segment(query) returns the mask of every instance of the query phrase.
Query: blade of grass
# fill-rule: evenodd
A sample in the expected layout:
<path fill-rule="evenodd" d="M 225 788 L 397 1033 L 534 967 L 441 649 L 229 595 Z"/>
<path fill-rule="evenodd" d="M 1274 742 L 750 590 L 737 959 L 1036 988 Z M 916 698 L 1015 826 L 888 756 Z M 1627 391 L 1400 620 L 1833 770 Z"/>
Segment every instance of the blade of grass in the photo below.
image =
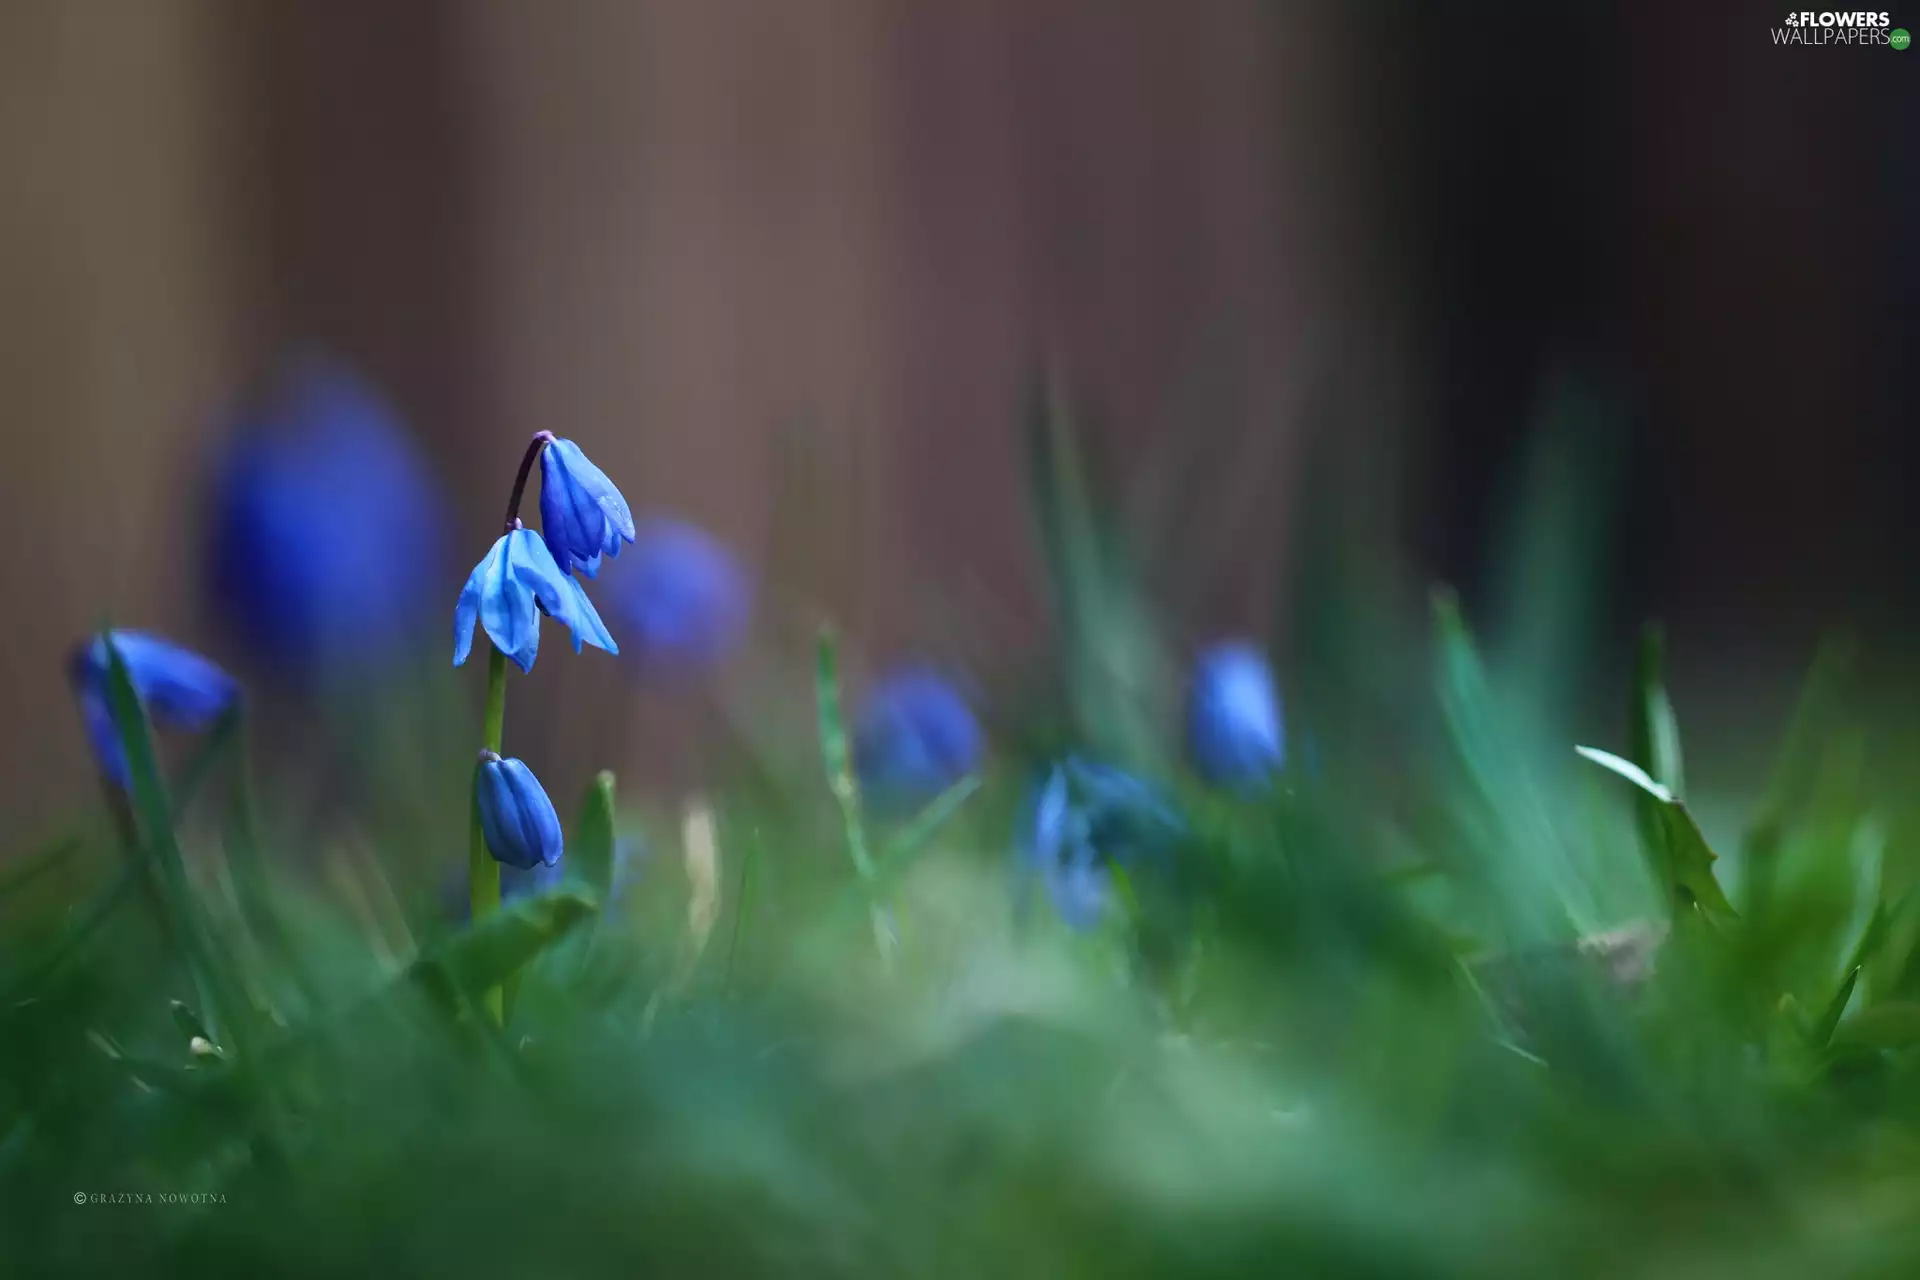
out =
<path fill-rule="evenodd" d="M 831 628 L 823 626 L 817 636 L 815 676 L 819 742 L 827 781 L 839 808 L 846 847 L 868 903 L 876 948 L 884 968 L 891 963 L 893 941 L 883 906 L 874 893 L 875 868 L 868 849 L 858 780 L 852 765 L 843 718 L 837 659 L 837 640 Z"/>
<path fill-rule="evenodd" d="M 124 659 L 109 634 L 102 634 L 108 659 L 107 680 L 108 705 L 128 767 L 137 835 L 158 870 L 164 928 L 181 946 L 199 996 L 198 1005 L 216 1027 L 239 1043 L 246 1036 L 239 1024 L 246 1016 L 234 976 L 222 972 L 190 886 L 174 831 L 172 809 L 159 769 L 147 717 Z"/>

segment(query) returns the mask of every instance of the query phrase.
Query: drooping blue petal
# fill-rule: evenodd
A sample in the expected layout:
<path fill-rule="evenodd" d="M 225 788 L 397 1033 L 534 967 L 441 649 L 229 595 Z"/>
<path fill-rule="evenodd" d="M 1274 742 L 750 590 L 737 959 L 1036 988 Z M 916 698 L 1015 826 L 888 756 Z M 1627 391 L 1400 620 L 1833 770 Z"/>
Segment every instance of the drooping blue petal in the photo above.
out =
<path fill-rule="evenodd" d="M 206 658 L 145 632 L 119 630 L 111 633 L 113 647 L 120 653 L 131 681 L 155 728 L 196 731 L 207 727 L 238 700 L 239 687 L 231 676 Z M 77 649 L 71 660 L 71 673 L 90 747 L 101 773 L 110 783 L 123 788 L 128 784 L 128 768 L 107 698 L 107 675 L 110 665 L 106 638 L 97 636 Z"/>
<path fill-rule="evenodd" d="M 530 671 L 538 652 L 540 614 L 537 595 L 519 569 L 515 554 L 525 555 L 527 531 L 517 529 L 501 536 L 470 578 L 466 590 L 473 593 L 481 628 L 495 646 L 523 671 Z M 465 659 L 466 647 L 459 642 L 470 635 L 470 628 L 456 636 L 456 666 Z M 456 627 L 460 626 L 467 595 L 464 591 L 462 603 L 456 607 Z M 536 536 L 532 545 L 540 545 Z"/>
<path fill-rule="evenodd" d="M 1272 670 L 1257 647 L 1245 642 L 1229 641 L 1211 647 L 1196 659 L 1188 707 L 1188 745 L 1196 768 L 1205 779 L 1222 786 L 1245 786 L 1265 780 L 1283 767 L 1285 756 L 1284 722 Z"/>
<path fill-rule="evenodd" d="M 454 666 L 462 665 L 470 654 L 473 628 L 485 609 L 485 603 L 490 593 L 499 591 L 507 542 L 504 536 L 495 542 L 467 579 L 456 604 L 454 619 Z M 487 632 L 491 638 L 492 630 L 490 626 Z"/>
<path fill-rule="evenodd" d="M 555 617 L 569 627 L 572 635 L 574 651 L 580 653 L 584 644 L 591 644 L 610 654 L 618 655 L 619 648 L 607 630 L 599 614 L 579 582 L 569 578 L 565 581 L 566 610 Z"/>
<path fill-rule="evenodd" d="M 469 578 L 455 612 L 455 666 L 463 662 L 469 651 L 475 616 L 492 642 L 524 671 L 529 671 L 537 657 L 540 619 L 542 612 L 569 627 L 577 653 L 587 642 L 612 653 L 619 650 L 579 584 L 560 571 L 541 535 L 518 527 L 501 537 Z"/>
<path fill-rule="evenodd" d="M 879 681 L 867 697 L 856 726 L 854 746 L 855 761 L 864 787 L 876 797 L 897 796 L 908 799 L 929 796 L 959 780 L 978 765 L 984 742 L 981 728 L 966 700 L 952 684 L 930 671 L 906 667 Z"/>
<path fill-rule="evenodd" d="M 551 801 L 529 768 L 519 759 L 494 757 L 483 760 L 479 770 L 478 803 L 484 837 L 490 852 L 500 862 L 526 870 L 538 865 L 556 866 L 565 850 L 558 815 Z"/>
<path fill-rule="evenodd" d="M 119 630 L 112 632 L 112 641 L 126 665 L 133 684 L 156 726 L 194 730 L 204 728 L 232 705 L 238 694 L 238 683 L 217 665 L 200 655 L 151 634 L 137 631 Z M 76 669 L 81 685 L 104 699 L 109 662 L 105 637 L 95 637 L 83 650 Z"/>
<path fill-rule="evenodd" d="M 113 785 L 123 789 L 129 786 L 129 770 L 121 742 L 106 701 L 99 691 L 88 689 L 79 694 L 82 716 L 90 747 L 101 775 Z"/>
<path fill-rule="evenodd" d="M 548 443 L 541 453 L 542 480 L 541 507 L 543 535 L 560 570 L 565 574 L 577 566 L 591 578 L 597 571 L 600 557 L 617 555 L 621 538 L 632 541 L 636 533 L 626 501 L 605 474 L 570 440 L 556 439 Z"/>

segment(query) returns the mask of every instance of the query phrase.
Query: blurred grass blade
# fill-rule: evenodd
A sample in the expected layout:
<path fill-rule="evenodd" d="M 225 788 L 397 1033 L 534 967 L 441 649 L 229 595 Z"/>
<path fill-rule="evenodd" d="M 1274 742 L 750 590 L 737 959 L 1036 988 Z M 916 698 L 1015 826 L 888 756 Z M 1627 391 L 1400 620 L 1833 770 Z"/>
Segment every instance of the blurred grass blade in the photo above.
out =
<path fill-rule="evenodd" d="M 173 827 L 171 807 L 153 747 L 150 727 L 127 665 L 109 633 L 101 633 L 107 657 L 107 703 L 127 763 L 140 842 L 159 871 L 164 928 L 181 947 L 199 994 L 199 1005 L 214 1026 L 235 1039 L 237 1048 L 246 1032 L 238 1025 L 248 1016 L 236 977 L 223 971 L 189 883 Z"/>
<path fill-rule="evenodd" d="M 77 914 L 78 923 L 74 924 L 53 944 L 52 948 L 0 992 L 0 1008 L 9 1007 L 57 971 L 83 948 L 125 898 L 149 881 L 150 854 L 142 848 L 122 863 L 113 881 L 95 894 Z"/>
<path fill-rule="evenodd" d="M 1093 488 L 1075 433 L 1063 383 L 1051 370 L 1038 378 L 1030 395 L 1027 429 L 1030 496 L 1060 635 L 1062 676 L 1074 723 L 1084 742 L 1098 753 L 1135 768 L 1151 768 L 1162 753 L 1153 705 L 1166 685 L 1163 657 L 1151 617 L 1102 528 Z"/>
<path fill-rule="evenodd" d="M 982 785 L 977 775 L 968 775 L 949 787 L 924 806 L 909 825 L 888 844 L 875 870 L 872 890 L 878 894 L 896 885 L 910 870 L 938 832 Z M 868 896 L 865 886 L 857 885 L 850 888 L 841 898 L 835 914 L 841 916 L 858 906 Z"/>
<path fill-rule="evenodd" d="M 1817 1048 L 1824 1048 L 1830 1043 L 1856 987 L 1861 971 L 1857 965 L 1848 972 L 1812 1030 L 1812 1041 Z"/>
<path fill-rule="evenodd" d="M 582 797 L 572 849 L 572 868 L 580 880 L 605 901 L 612 892 L 616 824 L 615 774 L 604 770 L 597 774 Z"/>
<path fill-rule="evenodd" d="M 1641 791 L 1633 799 L 1634 821 L 1647 859 L 1662 887 L 1678 883 L 1676 851 L 1670 848 L 1662 807 L 1680 795 L 1677 783 L 1681 768 L 1678 728 L 1664 685 L 1664 638 L 1659 626 L 1648 623 L 1641 635 L 1629 708 L 1629 746 L 1635 760 L 1645 769 L 1638 779 L 1619 768 L 1627 762 L 1582 750 L 1589 758 L 1636 782 Z"/>
<path fill-rule="evenodd" d="M 1485 668 L 1453 593 L 1438 589 L 1433 597 L 1437 649 L 1436 696 L 1472 801 L 1473 830 L 1462 834 L 1465 853 L 1480 862 L 1479 881 L 1503 918 L 1509 946 L 1571 942 L 1572 916 L 1585 890 L 1567 862 L 1556 831 L 1515 746 L 1505 738 Z"/>
<path fill-rule="evenodd" d="M 922 808 L 909 825 L 889 842 L 877 871 L 877 878 L 883 883 L 892 883 L 910 867 L 914 859 L 981 786 L 979 776 L 970 774 L 952 784 Z"/>
<path fill-rule="evenodd" d="M 445 981 L 477 998 L 480 993 L 498 985 L 600 910 L 600 898 L 584 889 L 565 885 L 551 892 L 510 903 L 449 938 L 414 963 L 409 972 L 432 989 L 442 989 Z"/>
<path fill-rule="evenodd" d="M 64 834 L 32 853 L 15 857 L 0 878 L 0 898 L 6 897 L 59 865 L 81 848 L 84 842 L 78 835 Z"/>
<path fill-rule="evenodd" d="M 1546 740 L 1569 715 L 1568 698 L 1592 663 L 1590 650 L 1608 569 L 1622 470 L 1618 411 L 1604 383 L 1587 373 L 1562 369 L 1544 379 L 1535 394 L 1518 473 L 1496 548 L 1495 593 L 1486 647 L 1503 679 L 1500 691 L 1509 731 L 1530 746 Z"/>
<path fill-rule="evenodd" d="M 872 881 L 873 866 L 866 838 L 858 780 L 853 770 L 843 714 L 841 688 L 838 674 L 837 641 L 832 628 L 823 626 L 817 636 L 815 674 L 818 740 L 827 781 L 839 807 L 847 850 L 857 873 L 863 881 Z"/>
<path fill-rule="evenodd" d="M 1664 883 L 1682 906 L 1690 900 L 1709 918 L 1721 922 L 1738 918 L 1716 878 L 1712 865 L 1718 855 L 1713 852 L 1691 816 L 1666 787 L 1631 762 L 1595 748 L 1577 746 L 1576 753 L 1627 780 L 1656 804 L 1657 844 L 1647 852 L 1655 861 Z"/>
<path fill-rule="evenodd" d="M 1660 626 L 1650 623 L 1643 629 L 1637 661 L 1635 690 L 1630 719 L 1630 746 L 1635 759 L 1643 761 L 1649 773 L 1676 797 L 1684 795 L 1684 769 L 1679 727 L 1664 681 L 1664 636 Z"/>
<path fill-rule="evenodd" d="M 858 780 L 851 761 L 843 717 L 835 635 L 830 627 L 822 627 L 818 633 L 815 676 L 819 742 L 827 780 L 839 808 L 845 842 L 869 906 L 874 943 L 883 969 L 890 968 L 895 940 L 886 909 L 874 892 L 875 873 L 865 831 Z"/>
<path fill-rule="evenodd" d="M 1829 1040 L 1833 1048 L 1879 1050 L 1905 1050 L 1920 1047 L 1920 1002 L 1904 1001 L 1884 1001 L 1867 1007 L 1834 1027 Z"/>
<path fill-rule="evenodd" d="M 213 1040 L 207 1029 L 189 1006 L 178 1000 L 170 1001 L 170 1014 L 177 1029 L 190 1041 L 196 1038 Z"/>
<path fill-rule="evenodd" d="M 273 902 L 261 844 L 259 811 L 241 717 L 237 706 L 230 715 L 232 723 L 218 745 L 222 748 L 231 743 L 233 758 L 233 789 L 227 809 L 224 834 L 227 860 L 242 920 L 265 954 L 299 993 L 311 1002 L 317 990 Z"/>
<path fill-rule="evenodd" d="M 1636 764 L 1607 752 L 1586 746 L 1576 746 L 1575 751 L 1583 757 L 1606 768 L 1632 783 L 1658 804 L 1669 804 L 1675 799 L 1668 789 Z"/>

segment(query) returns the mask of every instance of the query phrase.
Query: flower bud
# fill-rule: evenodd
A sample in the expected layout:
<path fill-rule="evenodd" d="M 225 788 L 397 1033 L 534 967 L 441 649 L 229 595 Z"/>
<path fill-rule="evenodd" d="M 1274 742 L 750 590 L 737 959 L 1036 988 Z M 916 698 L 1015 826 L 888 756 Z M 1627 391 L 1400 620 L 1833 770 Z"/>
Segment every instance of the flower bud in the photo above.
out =
<path fill-rule="evenodd" d="M 498 862 L 527 871 L 538 865 L 553 867 L 560 862 L 564 846 L 559 817 L 550 799 L 525 762 L 487 752 L 482 755 L 477 792 L 480 817 L 487 847 Z"/>

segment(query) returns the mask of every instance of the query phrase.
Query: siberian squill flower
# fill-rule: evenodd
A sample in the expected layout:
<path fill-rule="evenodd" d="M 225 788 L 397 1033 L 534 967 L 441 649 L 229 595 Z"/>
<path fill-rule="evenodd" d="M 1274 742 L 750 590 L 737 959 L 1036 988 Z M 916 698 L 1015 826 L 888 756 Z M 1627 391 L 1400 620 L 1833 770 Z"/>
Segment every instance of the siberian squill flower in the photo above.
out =
<path fill-rule="evenodd" d="M 497 862 L 529 871 L 536 866 L 556 867 L 562 858 L 564 843 L 558 815 L 547 793 L 524 762 L 488 751 L 482 753 L 477 786 L 478 807 L 486 845 Z"/>
<path fill-rule="evenodd" d="M 905 798 L 932 795 L 957 781 L 977 766 L 983 750 L 983 733 L 967 701 L 951 683 L 927 669 L 911 667 L 896 670 L 876 684 L 865 701 L 855 728 L 854 757 L 863 787 L 877 797 L 896 795 Z"/>
<path fill-rule="evenodd" d="M 384 658 L 407 646 L 430 615 L 431 586 L 443 569 L 447 528 L 444 506 L 432 472 L 395 414 L 371 388 L 342 367 L 309 358 L 293 365 L 241 422 L 213 481 L 210 559 L 213 591 L 221 611 L 256 649 L 283 668 L 312 673 Z"/>
<path fill-rule="evenodd" d="M 1185 829 L 1182 821 L 1154 788 L 1120 769 L 1071 757 L 1053 767 L 1029 806 L 1022 851 L 1029 872 L 1038 878 L 1063 921 L 1078 929 L 1096 925 L 1107 908 L 1112 866 L 1139 867 L 1164 854 Z"/>
<path fill-rule="evenodd" d="M 557 438 L 548 443 L 540 456 L 542 480 L 540 503 L 543 536 L 562 574 L 576 569 L 590 579 L 597 575 L 602 556 L 617 556 L 621 541 L 633 542 L 637 533 L 626 501 L 605 474 L 570 440 Z"/>
<path fill-rule="evenodd" d="M 500 537 L 473 571 L 458 598 L 454 620 L 454 666 L 463 664 L 471 649 L 474 624 L 477 620 L 490 640 L 525 673 L 531 669 L 537 655 L 541 612 L 568 626 L 576 654 L 588 643 L 616 655 L 619 651 L 579 582 L 561 571 L 540 534 L 518 526 Z"/>
<path fill-rule="evenodd" d="M 656 517 L 643 521 L 637 528 L 634 547 L 609 577 L 609 591 L 631 653 L 647 671 L 695 671 L 714 664 L 730 652 L 745 630 L 750 594 L 745 573 L 729 549 L 698 527 L 676 520 Z"/>
<path fill-rule="evenodd" d="M 1219 785 L 1240 786 L 1261 782 L 1282 768 L 1285 758 L 1285 734 L 1281 707 L 1272 670 L 1258 648 L 1247 642 L 1227 641 L 1209 648 L 1196 659 L 1188 701 L 1188 743 L 1195 767 L 1204 778 Z"/>
<path fill-rule="evenodd" d="M 210 660 L 149 633 L 118 629 L 110 633 L 114 648 L 120 653 L 132 683 L 155 727 L 193 731 L 204 729 L 232 706 L 238 697 L 238 682 Z M 76 650 L 71 663 L 71 674 L 94 755 L 103 775 L 119 786 L 127 785 L 127 765 L 108 705 L 107 683 L 110 664 L 106 637 L 96 637 Z"/>

